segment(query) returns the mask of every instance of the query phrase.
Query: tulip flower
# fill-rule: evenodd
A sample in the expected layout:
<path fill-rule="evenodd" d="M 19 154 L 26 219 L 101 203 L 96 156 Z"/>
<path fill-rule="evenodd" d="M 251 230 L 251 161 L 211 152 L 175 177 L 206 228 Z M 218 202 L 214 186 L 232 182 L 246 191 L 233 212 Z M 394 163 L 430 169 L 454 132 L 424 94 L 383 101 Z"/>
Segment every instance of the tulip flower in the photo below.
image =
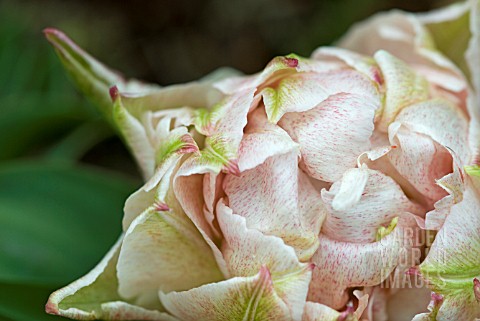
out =
<path fill-rule="evenodd" d="M 355 26 L 333 47 L 320 47 L 308 59 L 293 54 L 274 58 L 260 73 L 245 76 L 222 71 L 193 83 L 161 87 L 126 79 L 97 61 L 57 29 L 45 29 L 45 34 L 78 87 L 97 104 L 127 144 L 142 171 L 146 183 L 125 201 L 122 236 L 105 257 L 90 273 L 51 295 L 46 307 L 47 312 L 81 320 L 306 320 L 474 320 L 480 317 L 480 126 L 479 1 L 468 1 L 429 13 L 413 14 L 397 11 L 381 13 Z"/>

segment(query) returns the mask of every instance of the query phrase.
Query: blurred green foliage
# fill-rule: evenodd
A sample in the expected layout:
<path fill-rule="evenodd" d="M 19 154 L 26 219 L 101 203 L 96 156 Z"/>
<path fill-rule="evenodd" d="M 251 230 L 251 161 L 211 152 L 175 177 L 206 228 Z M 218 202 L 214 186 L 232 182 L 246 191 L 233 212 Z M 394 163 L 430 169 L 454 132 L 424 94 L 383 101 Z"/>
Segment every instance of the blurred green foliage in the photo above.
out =
<path fill-rule="evenodd" d="M 126 151 L 108 145 L 119 146 L 119 142 L 112 137 L 113 131 L 101 120 L 97 111 L 78 94 L 67 79 L 57 58 L 44 39 L 36 16 L 39 5 L 24 4 L 23 10 L 18 10 L 18 3 L 0 1 L 0 320 L 15 320 L 24 321 L 61 319 L 44 313 L 44 306 L 50 293 L 83 275 L 94 266 L 114 242 L 121 232 L 120 225 L 124 200 L 141 183 L 135 176 L 135 168 Z M 89 154 L 99 148 L 122 163 L 107 162 Z M 89 159 L 96 160 L 96 165 L 85 163 Z M 117 172 L 104 167 L 117 168 Z"/>
<path fill-rule="evenodd" d="M 165 84 L 194 80 L 221 66 L 231 66 L 249 74 L 260 69 L 274 56 L 294 52 L 307 56 L 317 46 L 332 43 L 354 22 L 382 9 L 397 7 L 413 10 L 427 10 L 447 1 L 355 0 L 200 0 L 125 1 L 63 0 L 26 1 L 0 0 L 0 320 L 30 321 L 60 319 L 44 313 L 44 305 L 50 293 L 74 280 L 92 268 L 119 236 L 124 199 L 141 184 L 137 169 L 127 151 L 93 106 L 78 94 L 66 77 L 59 61 L 41 34 L 43 27 L 52 26 L 61 29 L 95 56 L 129 75 Z"/>

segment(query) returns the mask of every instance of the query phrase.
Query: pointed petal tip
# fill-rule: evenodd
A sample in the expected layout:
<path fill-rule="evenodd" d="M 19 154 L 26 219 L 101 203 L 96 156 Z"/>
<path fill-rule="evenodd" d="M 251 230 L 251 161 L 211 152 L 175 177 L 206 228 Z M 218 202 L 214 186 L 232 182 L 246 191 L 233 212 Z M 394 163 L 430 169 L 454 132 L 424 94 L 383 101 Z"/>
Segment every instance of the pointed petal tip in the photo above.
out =
<path fill-rule="evenodd" d="M 431 295 L 431 300 L 434 306 L 437 306 L 443 302 L 443 296 L 434 292 L 432 292 Z"/>
<path fill-rule="evenodd" d="M 199 151 L 199 149 L 195 141 L 191 135 L 190 134 L 186 134 L 181 137 L 181 140 L 185 145 L 178 150 L 179 155 L 180 154 L 183 154 L 194 153 Z"/>
<path fill-rule="evenodd" d="M 290 57 L 285 57 L 285 62 L 288 67 L 295 68 L 297 67 L 299 62 L 298 59 Z"/>
<path fill-rule="evenodd" d="M 236 159 L 232 159 L 231 161 L 230 159 L 224 167 L 224 171 L 235 176 L 239 177 L 241 174 L 241 172 L 238 165 L 238 160 Z"/>
<path fill-rule="evenodd" d="M 49 299 L 45 306 L 45 312 L 52 315 L 59 315 L 59 313 L 58 306 Z"/>
<path fill-rule="evenodd" d="M 155 205 L 155 210 L 158 212 L 170 211 L 170 210 L 169 206 L 165 203 L 161 202 L 157 202 Z"/>
<path fill-rule="evenodd" d="M 344 321 L 349 320 L 349 317 L 353 315 L 355 311 L 355 309 L 352 302 L 348 302 L 345 311 L 341 312 L 337 319 L 337 321 Z"/>
<path fill-rule="evenodd" d="M 113 103 L 114 102 L 115 102 L 119 95 L 119 91 L 117 86 L 115 85 L 111 87 L 110 86 L 109 93 Z"/>
<path fill-rule="evenodd" d="M 476 302 L 480 302 L 480 280 L 478 278 L 474 278 L 473 281 L 473 288 L 476 300 L 478 301 Z"/>
<path fill-rule="evenodd" d="M 43 34 L 44 32 L 45 36 L 52 35 L 60 35 L 58 34 L 62 35 L 63 33 L 57 29 L 52 27 L 48 27 L 43 29 Z"/>

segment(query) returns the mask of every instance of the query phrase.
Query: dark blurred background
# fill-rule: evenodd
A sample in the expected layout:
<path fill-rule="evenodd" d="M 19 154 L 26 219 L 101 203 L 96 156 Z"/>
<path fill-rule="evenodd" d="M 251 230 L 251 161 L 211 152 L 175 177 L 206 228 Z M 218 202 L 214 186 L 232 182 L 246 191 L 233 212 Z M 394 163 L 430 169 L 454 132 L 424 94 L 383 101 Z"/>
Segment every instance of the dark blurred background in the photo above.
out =
<path fill-rule="evenodd" d="M 219 67 L 229 66 L 246 73 L 258 72 L 274 56 L 292 53 L 307 56 L 318 46 L 331 44 L 343 34 L 351 24 L 379 11 L 395 8 L 411 11 L 425 11 L 453 2 L 438 0 L 204 0 L 125 1 L 111 0 L 50 0 L 28 1 L 0 0 L 0 320 L 52 320 L 57 318 L 45 315 L 42 309 L 49 293 L 79 277 L 93 267 L 119 235 L 123 203 L 126 197 L 142 184 L 135 165 L 122 143 L 90 104 L 72 87 L 52 49 L 44 39 L 41 30 L 46 27 L 55 27 L 62 30 L 81 46 L 107 65 L 122 71 L 125 75 L 165 85 L 197 79 Z"/>

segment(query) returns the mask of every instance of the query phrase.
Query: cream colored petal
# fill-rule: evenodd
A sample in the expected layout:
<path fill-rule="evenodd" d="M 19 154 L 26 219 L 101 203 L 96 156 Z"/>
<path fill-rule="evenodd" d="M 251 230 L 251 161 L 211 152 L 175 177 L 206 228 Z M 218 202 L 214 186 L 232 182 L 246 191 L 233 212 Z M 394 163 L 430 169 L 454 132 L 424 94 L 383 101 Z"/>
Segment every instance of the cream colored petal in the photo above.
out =
<path fill-rule="evenodd" d="M 119 293 L 126 298 L 144 306 L 158 306 L 158 291 L 186 290 L 204 284 L 221 280 L 223 276 L 217 266 L 213 254 L 195 227 L 183 213 L 172 211 L 159 211 L 153 207 L 148 209 L 133 221 L 126 233 L 120 253 L 117 266 L 119 285 Z"/>
<path fill-rule="evenodd" d="M 209 284 L 183 292 L 171 292 L 166 294 L 160 293 L 162 303 L 168 311 L 183 321 L 221 321 L 254 320 L 277 321 L 294 321 L 287 306 L 278 296 L 275 292 L 270 274 L 266 267 L 262 267 L 256 275 L 249 277 L 237 277 L 222 282 Z"/>
<path fill-rule="evenodd" d="M 53 293 L 47 302 L 46 309 L 48 313 L 79 320 L 95 320 L 99 319 L 110 320 L 146 320 L 175 321 L 176 319 L 166 313 L 155 310 L 150 310 L 123 301 L 117 290 L 118 282 L 116 275 L 116 265 L 121 246 L 123 239 L 123 235 L 96 267 L 86 275 L 69 285 Z"/>

